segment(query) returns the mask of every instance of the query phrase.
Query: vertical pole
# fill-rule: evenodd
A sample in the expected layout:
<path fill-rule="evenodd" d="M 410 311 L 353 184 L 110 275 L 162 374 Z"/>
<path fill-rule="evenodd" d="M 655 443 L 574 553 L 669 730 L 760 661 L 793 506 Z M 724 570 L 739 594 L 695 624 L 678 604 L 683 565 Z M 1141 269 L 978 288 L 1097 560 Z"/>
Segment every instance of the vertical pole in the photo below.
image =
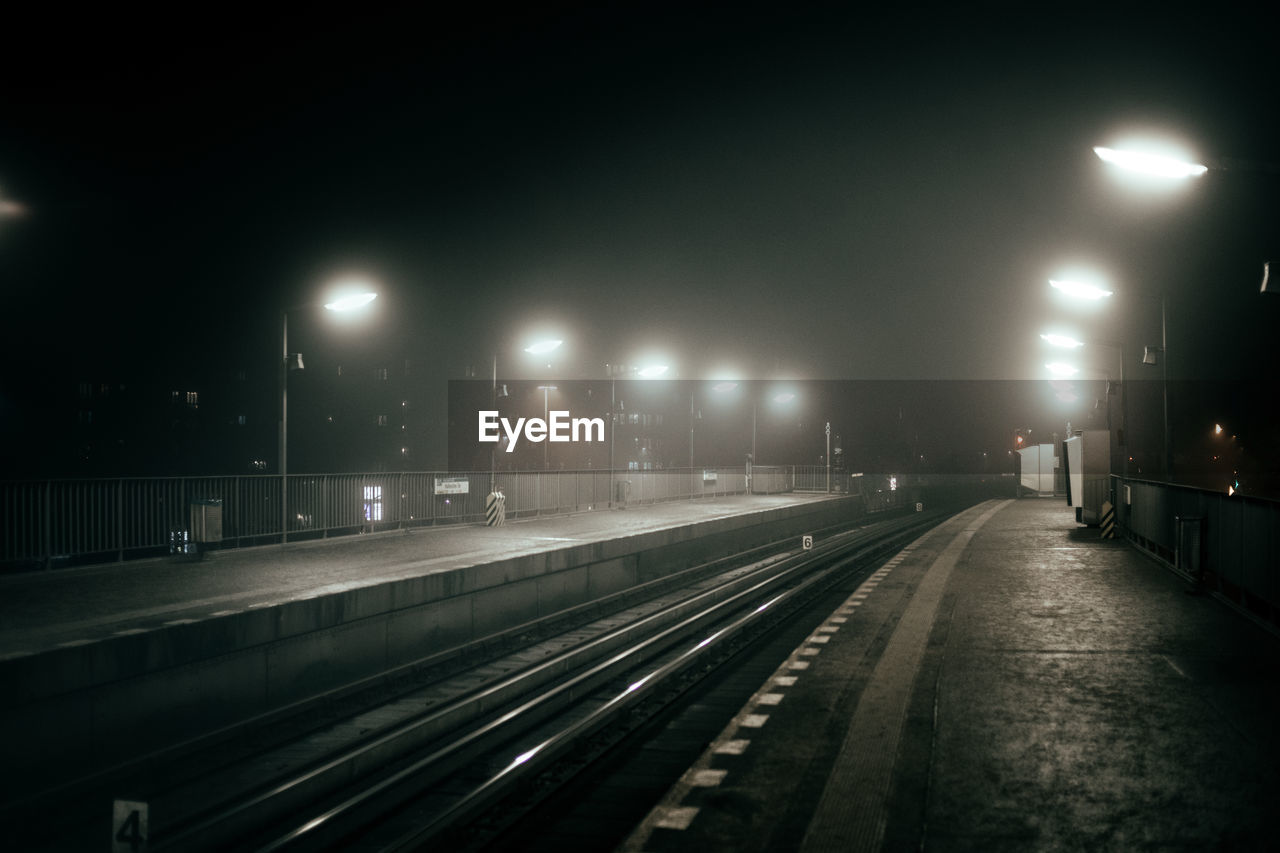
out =
<path fill-rule="evenodd" d="M 692 478 L 692 471 L 694 467 L 694 451 L 693 447 L 694 437 L 695 411 L 695 394 L 692 384 L 690 387 L 690 409 L 689 430 L 690 434 L 689 453 L 689 463 L 690 475 Z"/>
<path fill-rule="evenodd" d="M 491 410 L 496 410 L 496 395 L 497 385 L 496 381 L 497 373 L 497 355 L 495 350 L 492 361 Z M 490 457 L 490 484 L 489 493 L 493 494 L 496 490 L 495 449 L 497 443 L 491 444 Z"/>
<path fill-rule="evenodd" d="M 826 440 L 826 491 L 829 495 L 831 491 L 831 477 L 830 434 L 831 432 L 829 420 L 825 426 Z"/>
<path fill-rule="evenodd" d="M 1126 357 L 1126 349 L 1122 340 L 1120 344 L 1121 357 L 1120 370 L 1121 414 L 1121 433 L 1124 437 L 1124 441 L 1120 442 L 1122 455 L 1122 471 L 1124 478 L 1128 478 L 1129 456 L 1127 449 L 1129 438 L 1128 434 L 1127 405 L 1128 387 L 1125 382 L 1124 372 Z"/>
<path fill-rule="evenodd" d="M 612 509 L 614 502 L 615 481 L 614 468 L 614 438 L 616 430 L 616 379 L 610 365 L 605 366 L 610 373 L 611 383 L 610 432 L 608 506 Z"/>
<path fill-rule="evenodd" d="M 1166 479 L 1172 483 L 1174 479 L 1173 460 L 1169 412 L 1168 385 L 1168 370 L 1169 354 L 1167 344 L 1166 297 L 1162 293 L 1161 300 L 1162 340 L 1161 346 L 1163 357 L 1163 394 L 1165 462 Z"/>
<path fill-rule="evenodd" d="M 116 512 L 116 524 L 117 562 L 123 562 L 124 558 L 124 516 L 123 479 L 118 479 L 116 486 L 116 498 L 115 502 Z"/>
<path fill-rule="evenodd" d="M 282 354 L 280 362 L 281 413 L 279 444 L 279 449 L 281 480 L 281 543 L 287 542 L 287 519 L 288 515 L 287 498 L 287 389 L 288 367 L 287 312 L 282 312 Z"/>

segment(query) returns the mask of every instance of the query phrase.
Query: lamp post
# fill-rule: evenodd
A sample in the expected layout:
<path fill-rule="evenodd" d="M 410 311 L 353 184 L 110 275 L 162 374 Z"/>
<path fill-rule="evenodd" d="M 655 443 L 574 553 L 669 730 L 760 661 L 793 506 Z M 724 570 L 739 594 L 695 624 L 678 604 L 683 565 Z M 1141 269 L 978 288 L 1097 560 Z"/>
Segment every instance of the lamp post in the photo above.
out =
<path fill-rule="evenodd" d="M 557 390 L 557 386 L 553 385 L 541 385 L 536 387 L 544 392 L 544 417 L 543 421 L 546 425 L 549 415 L 549 390 Z M 549 437 L 544 437 L 543 444 L 544 453 L 543 468 L 544 472 L 548 470 L 548 451 Z"/>
<path fill-rule="evenodd" d="M 296 353 L 290 354 L 288 346 L 288 315 L 290 310 L 298 310 L 312 306 L 304 305 L 282 311 L 282 354 L 280 365 L 279 383 L 281 392 L 281 414 L 279 436 L 279 448 L 281 487 L 281 543 L 287 542 L 288 516 L 287 478 L 288 474 L 287 456 L 288 420 L 287 384 L 289 370 L 303 369 L 302 354 Z M 335 312 L 346 312 L 359 309 L 376 299 L 378 293 L 370 291 L 360 291 L 341 296 L 323 305 L 324 309 Z"/>
<path fill-rule="evenodd" d="M 555 350 L 563 344 L 563 339 L 553 339 L 549 338 L 539 340 L 523 348 L 524 352 L 533 355 L 544 355 Z M 498 371 L 498 354 L 495 349 L 492 359 L 491 410 L 496 410 L 499 396 L 506 396 L 505 387 L 502 394 L 500 395 L 497 381 Z M 496 490 L 496 445 L 490 447 L 490 494 Z"/>
<path fill-rule="evenodd" d="M 1164 462 L 1165 478 L 1172 482 L 1174 478 L 1168 396 L 1168 383 L 1166 301 L 1165 294 L 1160 294 L 1161 324 L 1161 347 L 1144 347 L 1143 363 L 1153 365 L 1157 363 L 1157 355 L 1162 355 L 1164 369 L 1162 386 L 1163 408 Z M 1092 284 L 1070 281 L 1050 280 L 1050 285 L 1072 298 L 1097 301 L 1113 296 L 1112 292 Z M 1123 364 L 1125 355 L 1123 344 L 1108 341 L 1099 343 L 1110 346 L 1118 346 L 1121 350 L 1121 376 L 1122 396 L 1126 392 L 1123 386 Z M 1122 397 L 1122 419 L 1127 417 L 1127 405 Z M 1126 450 L 1123 458 L 1127 473 L 1128 454 Z M 1127 430 L 1127 418 L 1124 425 Z"/>
<path fill-rule="evenodd" d="M 1121 397 L 1121 425 L 1117 445 L 1121 451 L 1123 476 L 1128 477 L 1128 454 L 1126 449 L 1127 439 L 1127 397 L 1128 389 L 1125 384 L 1124 375 L 1126 356 L 1126 349 L 1123 341 L 1101 340 L 1089 340 L 1089 345 L 1102 346 L 1118 349 L 1120 354 L 1119 377 L 1119 386 Z M 1054 347 L 1073 349 L 1085 346 L 1085 342 L 1063 335 L 1046 333 L 1039 336 Z M 1110 374 L 1107 372 L 1108 384 L 1107 392 L 1108 418 L 1108 430 L 1111 430 L 1110 409 Z"/>

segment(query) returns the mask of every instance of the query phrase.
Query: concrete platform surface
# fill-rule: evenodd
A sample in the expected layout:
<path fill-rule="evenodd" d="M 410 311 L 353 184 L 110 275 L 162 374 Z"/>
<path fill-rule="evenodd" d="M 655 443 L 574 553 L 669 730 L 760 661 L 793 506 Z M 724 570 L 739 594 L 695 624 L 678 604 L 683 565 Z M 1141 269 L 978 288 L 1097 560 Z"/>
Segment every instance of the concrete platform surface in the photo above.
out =
<path fill-rule="evenodd" d="M 624 845 L 625 850 L 1024 850 L 1273 849 L 1280 771 L 1280 638 L 1216 600 L 1187 593 L 1187 583 L 1122 543 L 1098 538 L 1098 530 L 1080 527 L 1061 500 L 991 501 L 965 511 L 918 540 L 869 578 L 784 662 Z"/>
<path fill-rule="evenodd" d="M 205 618 L 419 576 L 565 547 L 626 537 L 659 530 L 825 499 L 826 495 L 737 496 L 663 503 L 617 510 L 509 521 L 506 526 L 451 525 L 234 550 L 213 551 L 199 561 L 181 562 L 169 557 L 46 572 L 0 575 L 0 660 Z"/>

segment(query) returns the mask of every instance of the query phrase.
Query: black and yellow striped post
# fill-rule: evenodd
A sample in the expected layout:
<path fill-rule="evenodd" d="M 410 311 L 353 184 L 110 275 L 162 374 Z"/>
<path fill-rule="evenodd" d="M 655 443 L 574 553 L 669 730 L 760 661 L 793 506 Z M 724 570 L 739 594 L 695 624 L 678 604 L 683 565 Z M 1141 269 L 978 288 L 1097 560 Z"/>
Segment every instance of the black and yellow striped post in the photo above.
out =
<path fill-rule="evenodd" d="M 1108 500 L 1102 504 L 1100 525 L 1101 529 L 1101 537 L 1109 539 L 1116 537 L 1115 526 L 1115 508 Z"/>

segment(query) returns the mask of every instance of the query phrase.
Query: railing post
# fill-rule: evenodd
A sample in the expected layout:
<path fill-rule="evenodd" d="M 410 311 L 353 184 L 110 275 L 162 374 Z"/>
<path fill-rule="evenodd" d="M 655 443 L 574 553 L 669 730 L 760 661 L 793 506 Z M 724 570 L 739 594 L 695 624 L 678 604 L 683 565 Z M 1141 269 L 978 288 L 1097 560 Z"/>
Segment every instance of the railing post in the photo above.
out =
<path fill-rule="evenodd" d="M 115 530 L 117 549 L 117 562 L 123 562 L 124 558 L 124 513 L 123 490 L 123 478 L 118 478 L 116 482 L 115 514 L 116 518 Z"/>
<path fill-rule="evenodd" d="M 47 570 L 52 566 L 52 514 L 51 510 L 52 494 L 52 481 L 46 481 L 44 485 L 44 494 L 42 502 L 41 523 L 42 530 L 40 538 L 44 561 L 44 566 Z"/>

